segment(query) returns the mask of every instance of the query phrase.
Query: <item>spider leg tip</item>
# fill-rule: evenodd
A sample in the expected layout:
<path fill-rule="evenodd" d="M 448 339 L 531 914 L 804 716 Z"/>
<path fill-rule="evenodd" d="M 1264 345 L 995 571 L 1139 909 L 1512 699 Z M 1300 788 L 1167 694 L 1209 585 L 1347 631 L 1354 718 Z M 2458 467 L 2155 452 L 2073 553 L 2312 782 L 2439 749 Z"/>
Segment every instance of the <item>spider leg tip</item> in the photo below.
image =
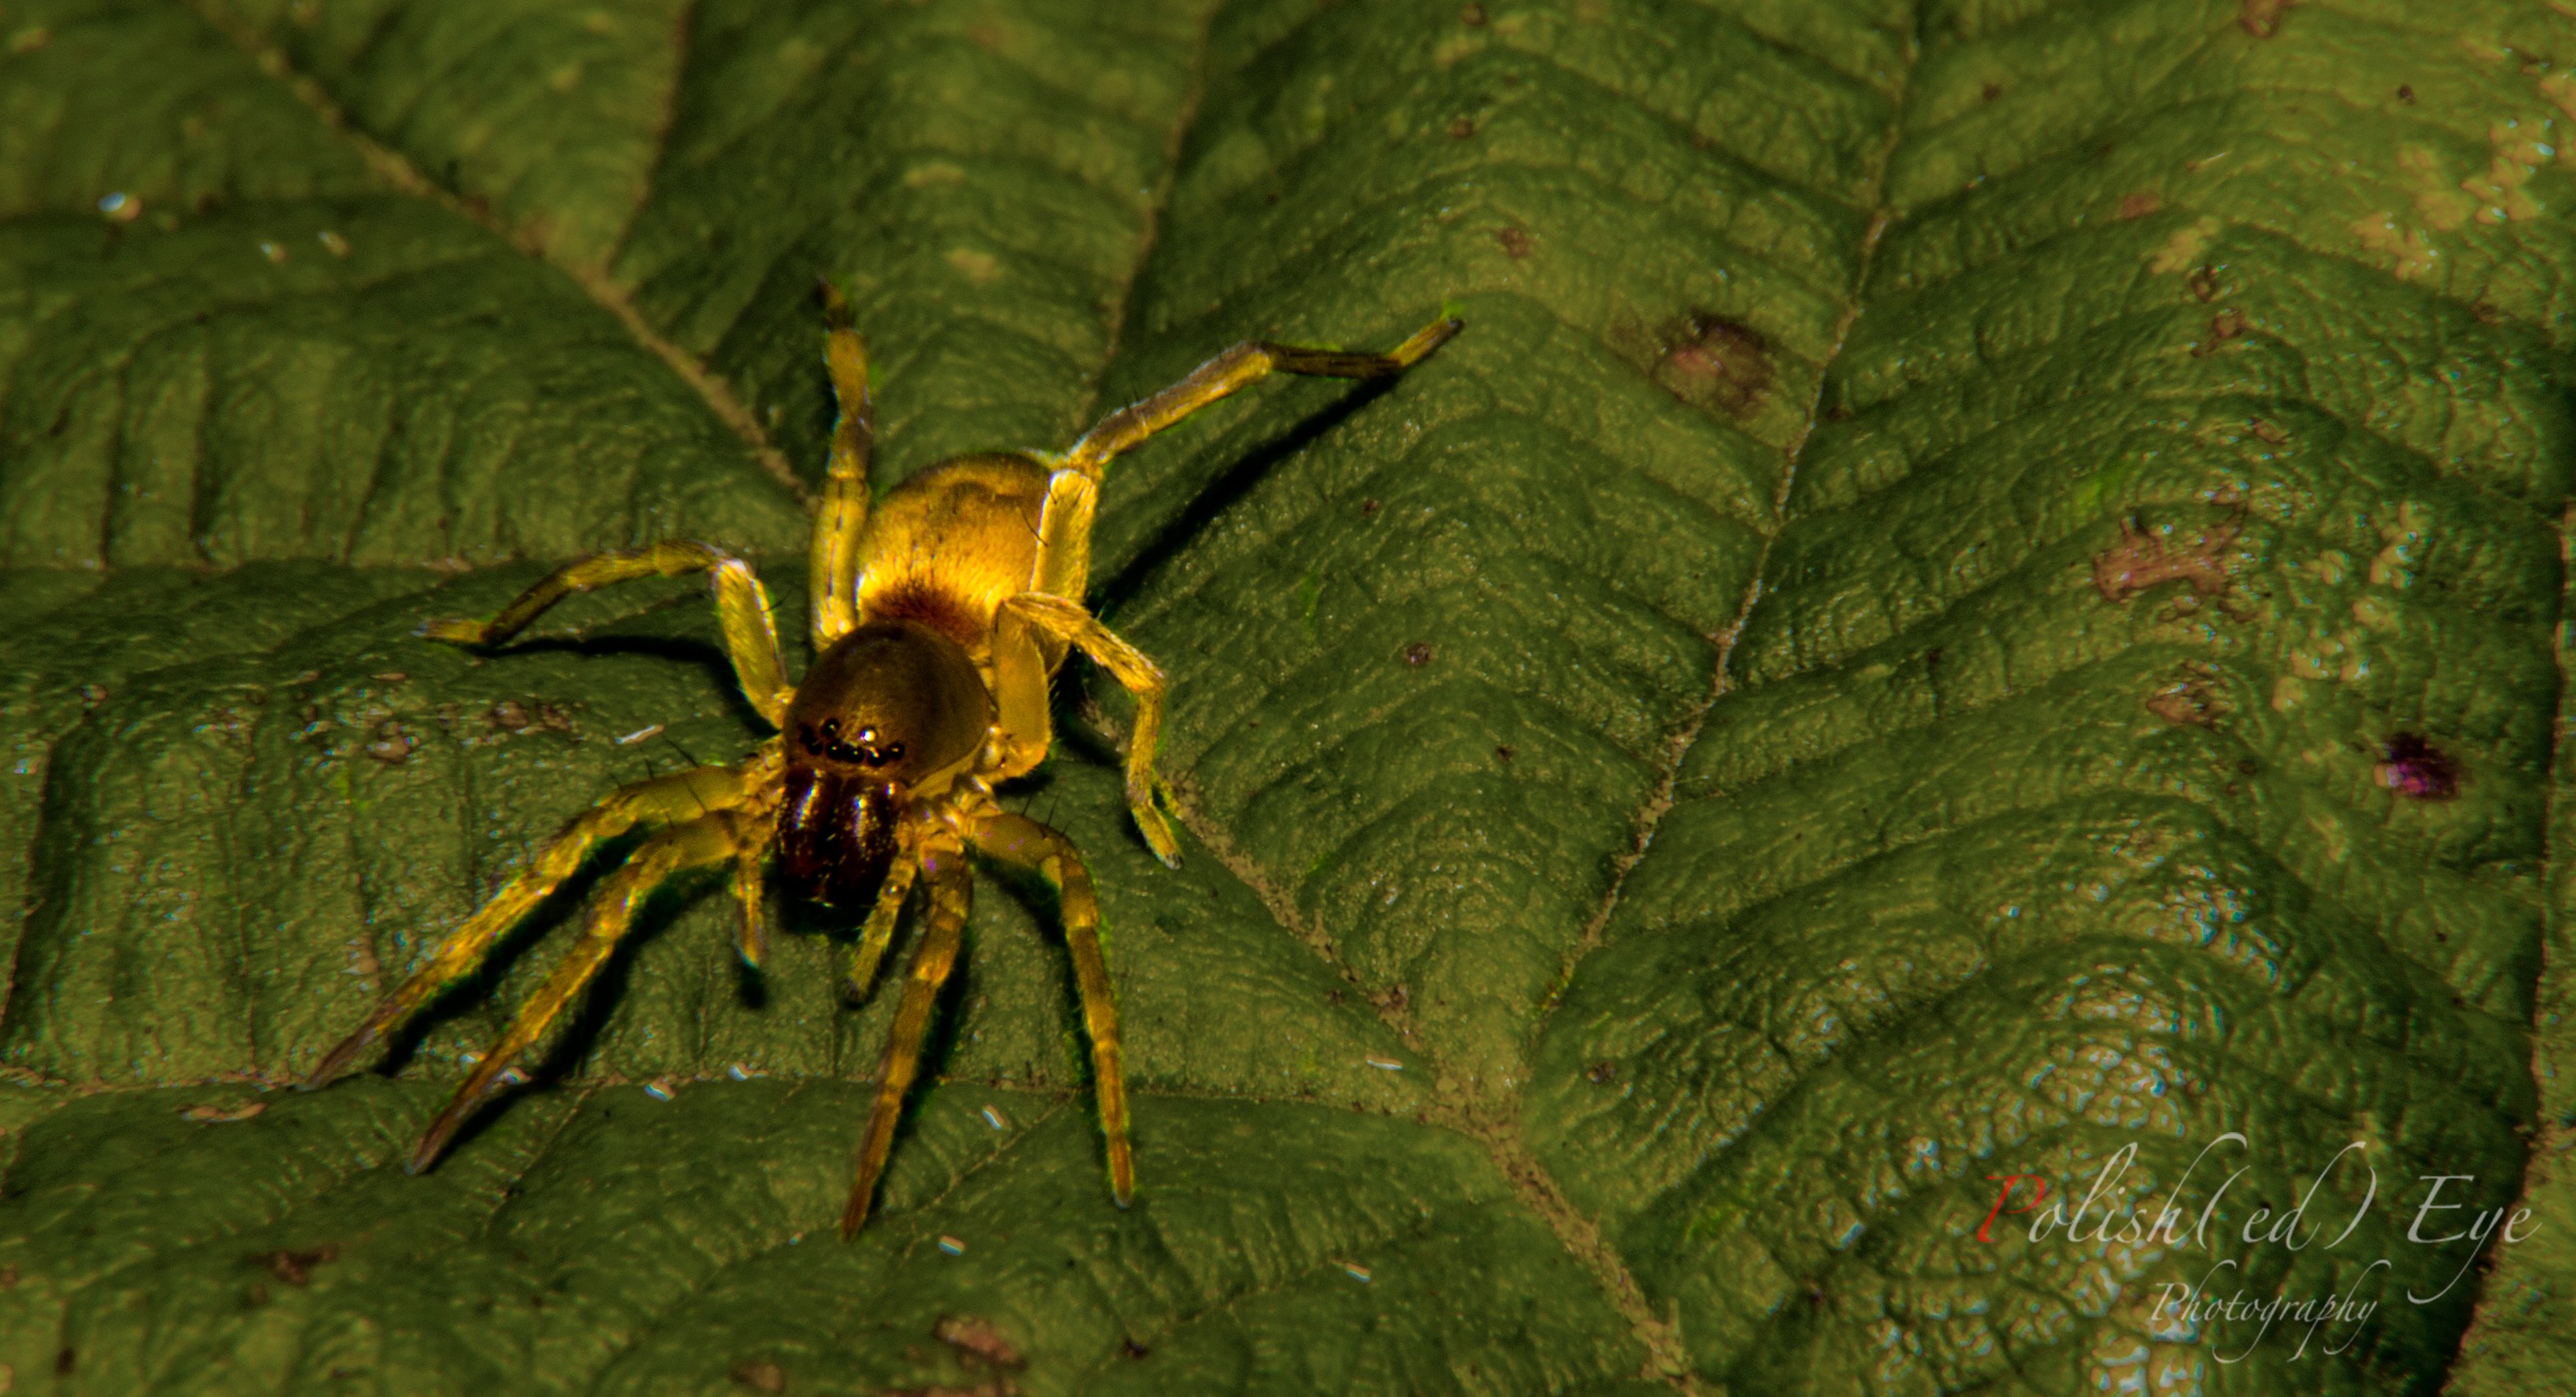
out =
<path fill-rule="evenodd" d="M 483 623 L 457 619 L 441 619 L 425 622 L 414 630 L 415 637 L 458 644 L 472 645 L 483 643 L 485 630 Z"/>

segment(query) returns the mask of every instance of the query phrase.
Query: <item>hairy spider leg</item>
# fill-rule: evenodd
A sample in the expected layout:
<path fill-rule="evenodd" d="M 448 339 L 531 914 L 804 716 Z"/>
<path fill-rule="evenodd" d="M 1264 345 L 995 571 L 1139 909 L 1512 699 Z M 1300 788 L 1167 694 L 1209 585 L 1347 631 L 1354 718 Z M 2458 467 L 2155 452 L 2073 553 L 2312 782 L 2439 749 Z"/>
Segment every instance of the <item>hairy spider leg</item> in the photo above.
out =
<path fill-rule="evenodd" d="M 1337 351 L 1260 342 L 1242 342 L 1216 356 L 1167 389 L 1109 415 L 1067 450 L 1059 464 L 1096 480 L 1108 461 L 1199 409 L 1255 383 L 1272 372 L 1354 379 L 1384 377 L 1400 373 L 1450 339 L 1464 326 L 1460 319 L 1445 317 L 1420 330 L 1387 354 Z M 1082 530 L 1087 544 L 1087 517 Z"/>
<path fill-rule="evenodd" d="M 602 967 L 619 940 L 631 929 L 647 897 L 658 886 L 683 869 L 725 862 L 746 842 L 763 838 L 760 824 L 733 811 L 722 811 L 675 826 L 651 837 L 604 882 L 579 938 L 538 991 L 522 1006 L 504 1035 L 491 1047 L 414 1148 L 405 1168 L 415 1174 L 427 1169 L 468 1116 L 496 1089 L 510 1065 L 536 1041 Z"/>
<path fill-rule="evenodd" d="M 844 1241 L 861 1229 L 871 1209 L 874 1192 L 892 1143 L 904 1101 L 916 1075 L 920 1053 L 937 995 L 953 970 L 961 948 L 963 928 L 971 909 L 972 886 L 963 852 L 953 847 L 926 849 L 919 860 L 930 882 L 930 921 L 917 952 L 879 1065 L 877 1090 L 852 1190 L 840 1227 Z"/>
<path fill-rule="evenodd" d="M 1012 611 L 1006 604 L 996 610 L 991 644 L 992 666 L 991 690 L 997 714 L 993 733 L 999 749 L 988 755 L 990 781 L 1007 780 L 1030 772 L 1044 759 L 1052 744 L 1051 675 L 1062 660 L 1065 646 L 1045 636 L 1026 616 Z M 1060 594 L 1078 602 L 1078 594 Z"/>
<path fill-rule="evenodd" d="M 914 826 L 906 824 L 899 837 L 902 841 L 854 950 L 846 984 L 847 995 L 854 1001 L 865 997 L 872 984 L 896 928 L 901 909 L 915 881 L 919 866 L 919 838 Z"/>
<path fill-rule="evenodd" d="M 1120 1026 L 1113 987 L 1100 942 L 1100 915 L 1091 877 L 1076 847 L 1060 831 L 1007 811 L 987 819 L 974 842 L 977 849 L 996 860 L 1036 872 L 1059 891 L 1059 910 L 1092 1049 L 1099 1119 L 1106 1141 L 1109 1178 L 1114 1200 L 1123 1208 L 1131 1200 L 1134 1183 Z"/>
<path fill-rule="evenodd" d="M 773 615 L 765 590 L 748 564 L 709 544 L 670 539 L 641 548 L 597 554 L 568 563 L 529 588 L 489 621 L 438 620 L 421 627 L 423 636 L 450 642 L 487 646 L 505 643 L 550 607 L 568 596 L 643 577 L 709 572 L 722 633 L 738 681 L 747 699 L 774 727 L 781 721 L 792 692 L 785 680 Z"/>
<path fill-rule="evenodd" d="M 1365 379 L 1398 374 L 1439 347 L 1463 327 L 1455 318 L 1442 318 L 1382 356 L 1248 341 L 1226 350 L 1172 386 L 1106 417 L 1055 460 L 1040 513 L 1038 550 L 1028 591 L 1013 599 L 996 619 L 995 674 L 1001 709 L 1019 719 L 1003 725 L 1006 747 L 996 778 L 1022 774 L 1042 759 L 1052 739 L 1044 695 L 1046 676 L 1067 644 L 1078 645 L 1139 699 L 1137 731 L 1130 745 L 1128 786 L 1131 807 L 1149 844 L 1166 864 L 1177 864 L 1178 844 L 1153 802 L 1154 792 L 1168 793 L 1151 768 L 1159 725 L 1163 678 L 1153 663 L 1082 610 L 1101 477 L 1109 460 L 1199 409 L 1275 373 Z M 1011 702 L 1022 690 L 1037 695 L 1038 702 Z M 1052 650 L 1042 655 L 1034 648 L 1042 636 Z"/>
<path fill-rule="evenodd" d="M 348 1037 L 334 1047 L 302 1085 L 321 1087 L 348 1071 L 360 1054 L 400 1026 L 482 962 L 495 941 L 576 872 L 598 844 L 640 824 L 675 825 L 737 806 L 768 776 L 776 761 L 774 751 L 741 768 L 703 767 L 635 783 L 609 793 L 538 848 L 530 862 L 441 943 L 434 953 Z"/>
<path fill-rule="evenodd" d="M 839 292 L 827 279 L 823 284 L 826 318 L 825 359 L 838 409 L 811 545 L 812 640 L 818 654 L 857 626 L 855 591 L 860 570 L 859 541 L 870 505 L 869 467 L 873 444 L 872 409 L 866 352 L 849 307 Z"/>
<path fill-rule="evenodd" d="M 755 969 L 761 965 L 768 943 L 766 908 L 766 862 L 770 841 L 764 838 L 746 841 L 736 850 L 732 878 L 732 890 L 741 914 L 739 953 L 744 964 Z"/>
<path fill-rule="evenodd" d="M 1136 698 L 1136 715 L 1127 761 L 1126 792 L 1133 816 L 1150 847 L 1166 866 L 1178 866 L 1180 849 L 1172 830 L 1155 802 L 1158 793 L 1169 797 L 1153 767 L 1167 682 L 1158 666 L 1134 646 L 1111 631 L 1077 601 L 1044 592 L 1024 592 L 1002 603 L 1003 614 L 1020 617 L 1044 636 L 1076 648 L 1105 669 Z"/>

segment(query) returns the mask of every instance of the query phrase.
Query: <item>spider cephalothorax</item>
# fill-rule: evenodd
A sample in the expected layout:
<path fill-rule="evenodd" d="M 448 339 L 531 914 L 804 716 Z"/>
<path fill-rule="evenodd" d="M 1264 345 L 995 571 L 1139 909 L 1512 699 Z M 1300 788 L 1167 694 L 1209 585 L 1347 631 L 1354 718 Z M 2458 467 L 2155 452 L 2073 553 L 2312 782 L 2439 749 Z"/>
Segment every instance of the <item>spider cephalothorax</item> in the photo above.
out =
<path fill-rule="evenodd" d="M 1086 1021 L 1113 1198 L 1123 1206 L 1133 1189 L 1119 1028 L 1088 868 L 1063 834 L 995 805 L 989 784 L 1029 772 L 1050 748 L 1049 677 L 1073 649 L 1106 668 L 1138 701 L 1127 766 L 1127 802 L 1148 845 L 1168 864 L 1179 856 L 1152 768 L 1164 686 L 1159 669 L 1082 607 L 1099 481 L 1109 460 L 1186 415 L 1275 371 L 1356 379 L 1399 373 L 1457 332 L 1457 320 L 1440 319 L 1385 355 L 1240 343 L 1159 394 L 1112 414 L 1065 451 L 956 457 L 913 475 L 871 505 L 867 477 L 872 425 L 865 353 L 840 297 L 827 286 L 826 362 L 840 408 L 811 550 L 815 662 L 801 683 L 787 683 L 766 593 L 747 564 L 708 544 L 677 540 L 581 559 L 541 580 L 488 622 L 433 621 L 423 634 L 464 644 L 501 645 L 566 595 L 644 576 L 707 573 L 737 678 L 748 700 L 778 732 L 741 763 L 662 776 L 611 792 L 547 843 L 315 1069 L 307 1084 L 323 1085 L 483 960 L 503 933 L 573 875 L 599 843 L 641 826 L 651 832 L 602 884 L 580 938 L 414 1147 L 410 1168 L 423 1169 L 603 965 L 652 887 L 685 868 L 730 865 L 743 914 L 741 956 L 756 967 L 765 945 L 763 874 L 771 855 L 794 890 L 830 908 L 869 908 L 849 977 L 854 994 L 867 993 L 913 883 L 928 883 L 929 915 L 877 1073 L 877 1090 L 842 1228 L 847 1237 L 864 1223 L 917 1064 L 933 1005 L 959 954 L 971 897 L 968 852 L 1033 871 L 1054 885 Z"/>
<path fill-rule="evenodd" d="M 901 619 L 868 623 L 845 635 L 815 662 L 786 711 L 783 799 L 777 816 L 779 869 L 796 889 L 818 903 L 861 908 L 873 903 L 898 848 L 897 820 L 910 804 L 942 798 L 961 776 L 971 778 L 994 719 L 989 691 L 960 645 L 921 623 Z"/>

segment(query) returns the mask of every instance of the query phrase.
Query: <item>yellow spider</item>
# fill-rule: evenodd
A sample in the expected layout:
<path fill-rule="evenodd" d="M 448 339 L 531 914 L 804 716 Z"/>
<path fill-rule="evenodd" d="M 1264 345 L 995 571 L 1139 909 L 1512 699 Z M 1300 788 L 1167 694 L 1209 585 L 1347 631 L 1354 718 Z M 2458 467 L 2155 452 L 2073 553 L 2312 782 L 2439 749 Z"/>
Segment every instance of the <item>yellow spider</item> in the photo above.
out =
<path fill-rule="evenodd" d="M 1108 416 L 1063 453 L 969 454 L 911 476 L 870 509 L 871 407 L 865 351 L 842 297 L 826 284 L 826 363 L 839 407 L 810 553 L 815 663 L 800 683 L 788 685 L 763 584 L 745 563 L 706 543 L 675 540 L 576 560 L 537 583 L 489 621 L 434 621 L 422 634 L 467 645 L 502 645 L 565 596 L 640 577 L 708 572 L 726 645 L 744 695 L 779 732 L 738 765 L 700 768 L 621 787 L 567 824 L 315 1069 L 306 1086 L 324 1086 L 485 959 L 498 938 L 576 871 L 599 843 L 641 825 L 653 831 L 603 884 L 578 941 L 418 1141 L 406 1167 L 422 1171 L 604 963 L 655 886 L 684 869 L 729 863 L 743 916 L 740 955 L 756 967 L 764 950 L 763 869 L 772 852 L 794 891 L 827 907 L 869 907 L 847 986 L 854 998 L 869 989 L 916 876 L 928 882 L 931 913 L 878 1068 L 876 1096 L 840 1231 L 848 1238 L 866 1221 L 937 996 L 957 960 L 971 901 L 967 851 L 1035 871 L 1055 887 L 1091 1045 L 1112 1196 L 1124 1207 L 1134 1188 L 1119 1029 L 1090 876 L 1074 845 L 1058 830 L 998 808 L 990 784 L 1030 772 L 1050 748 L 1049 678 L 1074 648 L 1105 668 L 1137 699 L 1125 794 L 1142 837 L 1167 865 L 1179 857 L 1152 765 L 1165 687 L 1159 668 L 1082 606 L 1098 490 L 1108 461 L 1193 412 L 1276 371 L 1350 379 L 1398 374 L 1462 328 L 1445 316 L 1383 356 L 1248 342 L 1223 352 L 1168 389 Z"/>

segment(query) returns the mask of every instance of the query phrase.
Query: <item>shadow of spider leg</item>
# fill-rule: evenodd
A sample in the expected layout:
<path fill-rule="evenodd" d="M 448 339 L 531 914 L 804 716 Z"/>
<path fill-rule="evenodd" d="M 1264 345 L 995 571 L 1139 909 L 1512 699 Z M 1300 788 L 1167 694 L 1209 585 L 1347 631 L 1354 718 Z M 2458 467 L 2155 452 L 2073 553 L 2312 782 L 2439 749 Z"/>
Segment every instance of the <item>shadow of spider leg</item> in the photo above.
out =
<path fill-rule="evenodd" d="M 579 869 L 599 844 L 639 825 L 687 826 L 741 805 L 774 778 L 775 754 L 765 754 L 739 768 L 704 767 L 639 782 L 611 792 L 540 847 L 527 865 L 439 945 L 429 958 L 351 1034 L 332 1049 L 302 1085 L 317 1089 L 347 1072 L 363 1053 L 400 1027 L 483 961 L 499 937 L 548 897 Z"/>

